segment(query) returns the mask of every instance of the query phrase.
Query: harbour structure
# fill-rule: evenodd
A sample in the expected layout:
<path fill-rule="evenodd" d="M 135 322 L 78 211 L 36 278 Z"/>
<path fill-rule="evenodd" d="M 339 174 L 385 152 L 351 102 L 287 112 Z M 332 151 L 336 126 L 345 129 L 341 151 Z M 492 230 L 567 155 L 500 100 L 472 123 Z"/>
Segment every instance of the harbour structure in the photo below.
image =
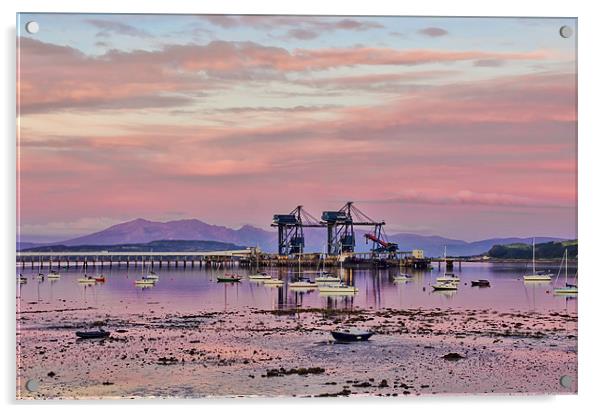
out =
<path fill-rule="evenodd" d="M 305 245 L 305 239 L 303 229 L 309 227 L 319 228 L 324 226 L 316 218 L 303 209 L 303 206 L 299 205 L 288 214 L 277 214 L 273 216 L 273 221 L 271 227 L 278 227 L 278 254 L 282 256 L 286 256 L 294 254 L 303 254 Z"/>

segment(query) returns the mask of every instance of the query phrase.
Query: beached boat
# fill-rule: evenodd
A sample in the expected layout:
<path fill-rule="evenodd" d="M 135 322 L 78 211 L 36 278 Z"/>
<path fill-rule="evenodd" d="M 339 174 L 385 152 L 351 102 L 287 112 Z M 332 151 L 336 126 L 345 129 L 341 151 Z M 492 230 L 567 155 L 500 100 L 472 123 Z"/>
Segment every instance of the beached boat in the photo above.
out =
<path fill-rule="evenodd" d="M 490 283 L 489 280 L 486 280 L 482 279 L 480 280 L 475 280 L 471 281 L 471 286 L 486 287 L 490 287 Z"/>
<path fill-rule="evenodd" d="M 110 336 L 110 332 L 103 329 L 98 329 L 100 330 L 86 331 L 78 331 L 76 332 L 76 336 L 82 339 L 90 339 L 105 338 Z"/>
<path fill-rule="evenodd" d="M 457 284 L 456 282 L 452 282 L 446 281 L 448 282 L 437 282 L 436 284 L 432 285 L 432 288 L 437 291 L 444 291 L 457 290 L 458 288 Z"/>
<path fill-rule="evenodd" d="M 320 293 L 349 294 L 355 294 L 360 290 L 354 286 L 349 286 L 343 283 L 339 283 L 337 284 L 333 284 L 321 285 L 318 287 Z"/>
<path fill-rule="evenodd" d="M 550 274 L 543 272 L 536 272 L 535 265 L 535 238 L 533 238 L 532 243 L 532 273 L 523 276 L 524 281 L 551 281 L 552 278 Z"/>
<path fill-rule="evenodd" d="M 241 282 L 239 281 L 243 278 L 237 274 L 225 274 L 222 276 L 218 276 L 217 278 L 217 282 Z"/>
<path fill-rule="evenodd" d="M 562 268 L 564 262 L 564 286 L 560 287 L 554 288 L 554 295 L 572 295 L 578 293 L 578 288 L 576 284 L 572 284 L 568 283 L 568 251 L 569 250 L 565 249 L 563 260 L 560 265 L 559 271 L 556 277 L 554 285 L 556 283 L 561 272 L 560 268 Z"/>
<path fill-rule="evenodd" d="M 331 333 L 335 340 L 343 342 L 348 342 L 365 341 L 369 339 L 374 333 L 369 331 L 352 328 L 353 329 L 332 331 Z"/>
<path fill-rule="evenodd" d="M 249 280 L 253 280 L 258 281 L 271 279 L 271 276 L 264 272 L 262 272 L 260 273 L 252 274 L 248 276 Z"/>

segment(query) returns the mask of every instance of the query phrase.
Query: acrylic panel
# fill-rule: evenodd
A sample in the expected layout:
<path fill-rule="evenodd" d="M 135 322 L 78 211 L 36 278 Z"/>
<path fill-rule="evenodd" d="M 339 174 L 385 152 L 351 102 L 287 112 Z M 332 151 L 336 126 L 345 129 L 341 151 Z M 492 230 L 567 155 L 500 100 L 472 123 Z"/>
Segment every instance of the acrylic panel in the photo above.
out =
<path fill-rule="evenodd" d="M 397 397 L 440 394 L 556 394 L 577 392 L 577 19 L 571 18 L 100 14 L 21 13 L 17 17 L 17 172 L 16 339 L 17 399 L 203 398 L 208 397 Z"/>

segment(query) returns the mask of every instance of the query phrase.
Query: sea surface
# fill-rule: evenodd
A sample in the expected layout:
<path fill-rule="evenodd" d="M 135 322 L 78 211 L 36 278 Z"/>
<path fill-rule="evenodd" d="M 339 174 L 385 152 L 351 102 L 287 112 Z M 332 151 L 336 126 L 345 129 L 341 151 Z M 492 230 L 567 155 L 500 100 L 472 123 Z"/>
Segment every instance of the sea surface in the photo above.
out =
<path fill-rule="evenodd" d="M 216 277 L 232 271 L 244 276 L 256 272 L 246 268 L 223 269 L 191 268 L 154 269 L 160 278 L 154 287 L 141 288 L 134 285 L 134 281 L 143 275 L 141 268 L 88 268 L 89 275 L 104 274 L 107 282 L 84 286 L 76 281 L 83 275 L 80 269 L 61 270 L 60 280 L 37 280 L 37 270 L 17 269 L 28 278 L 28 283 L 18 285 L 17 292 L 20 302 L 38 302 L 39 309 L 67 300 L 73 305 L 109 308 L 114 312 L 135 312 L 148 307 L 148 301 L 161 305 L 165 310 L 186 311 L 208 310 L 215 311 L 250 307 L 259 309 L 302 308 L 404 309 L 417 308 L 449 308 L 511 310 L 566 310 L 577 312 L 577 297 L 554 296 L 553 286 L 564 284 L 564 272 L 550 282 L 523 282 L 522 275 L 528 271 L 524 264 L 463 263 L 461 271 L 456 266 L 455 273 L 461 280 L 457 292 L 434 291 L 431 286 L 445 272 L 436 265 L 432 271 L 417 271 L 409 269 L 336 269 L 335 272 L 360 289 L 356 295 L 330 296 L 321 294 L 316 290 L 296 290 L 288 287 L 289 280 L 293 280 L 297 273 L 296 269 L 278 268 L 263 268 L 266 272 L 285 281 L 284 287 L 274 287 L 245 279 L 237 283 L 218 283 Z M 485 279 L 490 281 L 491 287 L 472 287 L 470 280 Z M 396 282 L 392 279 L 401 272 L 413 275 L 412 281 Z M 569 282 L 575 282 L 576 268 L 569 268 Z M 547 267 L 555 276 L 559 268 Z M 305 275 L 312 278 L 316 275 L 308 270 Z"/>

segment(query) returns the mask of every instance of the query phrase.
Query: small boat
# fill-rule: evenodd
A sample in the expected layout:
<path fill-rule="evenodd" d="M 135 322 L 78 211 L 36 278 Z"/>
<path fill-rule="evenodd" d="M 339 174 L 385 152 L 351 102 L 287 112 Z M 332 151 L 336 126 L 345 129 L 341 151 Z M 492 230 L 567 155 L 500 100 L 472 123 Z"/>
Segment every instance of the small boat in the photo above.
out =
<path fill-rule="evenodd" d="M 105 276 L 103 275 L 99 276 L 94 277 L 94 279 L 97 283 L 98 282 L 104 283 L 106 280 Z"/>
<path fill-rule="evenodd" d="M 367 341 L 374 333 L 372 332 L 354 328 L 347 330 L 340 330 L 330 332 L 336 341 L 346 342 Z"/>
<path fill-rule="evenodd" d="M 563 260 L 560 265 L 561 269 L 564 261 L 565 272 L 564 270 L 564 287 L 554 288 L 554 295 L 573 295 L 578 293 L 578 288 L 576 284 L 572 284 L 568 283 L 568 251 L 569 250 L 565 249 Z M 560 273 L 560 269 L 556 277 L 556 282 Z"/>
<path fill-rule="evenodd" d="M 446 282 L 458 283 L 460 282 L 460 278 L 453 273 L 445 273 L 444 276 L 438 277 L 436 279 L 437 282 L 445 283 Z"/>
<path fill-rule="evenodd" d="M 142 276 L 142 279 L 147 280 L 153 280 L 157 281 L 159 280 L 159 276 L 155 274 L 150 274 Z"/>
<path fill-rule="evenodd" d="M 243 278 L 237 274 L 225 274 L 222 276 L 218 276 L 217 278 L 217 282 L 241 282 L 239 281 Z"/>
<path fill-rule="evenodd" d="M 327 283 L 339 283 L 341 282 L 340 278 L 329 274 L 325 274 L 323 275 L 315 278 L 315 282 L 318 283 L 322 284 Z"/>
<path fill-rule="evenodd" d="M 155 280 L 140 279 L 136 279 L 134 283 L 138 286 L 154 286 L 156 282 Z"/>
<path fill-rule="evenodd" d="M 43 281 L 45 278 L 45 274 L 41 273 L 38 273 L 37 278 L 39 280 Z"/>
<path fill-rule="evenodd" d="M 320 285 L 318 288 L 320 293 L 336 293 L 355 294 L 360 290 L 354 286 L 349 286 L 340 282 L 339 284 Z"/>
<path fill-rule="evenodd" d="M 85 275 L 83 278 L 79 278 L 76 280 L 80 283 L 85 284 L 95 284 L 96 282 L 95 278 Z"/>
<path fill-rule="evenodd" d="M 532 243 L 532 273 L 524 275 L 523 278 L 524 281 L 551 281 L 552 278 L 551 275 L 540 271 L 536 273 L 535 266 L 535 238 L 533 238 Z"/>
<path fill-rule="evenodd" d="M 307 289 L 318 288 L 318 284 L 308 279 L 299 279 L 301 280 L 295 282 L 289 283 L 289 287 L 292 288 L 298 288 Z"/>
<path fill-rule="evenodd" d="M 21 284 L 26 284 L 27 282 L 27 278 L 21 275 L 20 274 L 18 278 L 17 276 L 17 279 L 20 285 Z"/>
<path fill-rule="evenodd" d="M 458 288 L 457 283 L 455 282 L 451 282 L 447 281 L 449 282 L 437 282 L 436 284 L 432 285 L 432 288 L 437 291 L 444 291 L 457 290 Z"/>
<path fill-rule="evenodd" d="M 471 281 L 471 286 L 486 287 L 490 287 L 490 283 L 489 280 L 485 280 L 483 279 L 481 280 L 475 280 Z"/>
<path fill-rule="evenodd" d="M 252 274 L 248 276 L 249 280 L 257 280 L 255 281 L 266 280 L 271 279 L 271 276 L 264 272 L 260 273 Z"/>
<path fill-rule="evenodd" d="M 403 273 L 393 277 L 393 281 L 396 282 L 402 282 L 409 281 L 413 278 L 409 275 Z"/>
<path fill-rule="evenodd" d="M 51 270 L 47 276 L 48 279 L 60 279 L 60 273 L 54 270 Z"/>
<path fill-rule="evenodd" d="M 107 331 L 103 329 L 99 329 L 95 331 L 78 331 L 76 332 L 76 336 L 82 339 L 90 339 L 101 338 L 105 338 L 110 336 L 110 332 Z"/>
<path fill-rule="evenodd" d="M 264 285 L 278 286 L 282 286 L 284 283 L 284 281 L 276 278 L 271 278 L 264 280 Z"/>

